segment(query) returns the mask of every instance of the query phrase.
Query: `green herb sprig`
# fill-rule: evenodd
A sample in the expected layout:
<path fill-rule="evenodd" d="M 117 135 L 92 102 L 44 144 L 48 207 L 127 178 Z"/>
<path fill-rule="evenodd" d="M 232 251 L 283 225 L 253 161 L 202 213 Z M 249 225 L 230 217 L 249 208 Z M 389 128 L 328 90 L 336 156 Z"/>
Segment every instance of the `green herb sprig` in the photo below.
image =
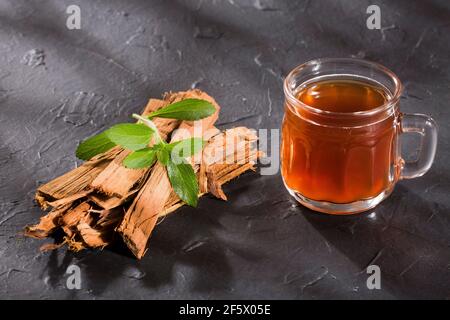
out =
<path fill-rule="evenodd" d="M 171 143 L 167 143 L 162 139 L 158 130 L 152 119 L 156 117 L 193 121 L 203 119 L 215 113 L 215 107 L 208 101 L 197 99 L 185 99 L 155 111 L 146 116 L 134 115 L 131 116 L 139 121 L 135 124 L 129 123 L 123 123 L 115 125 L 99 134 L 87 139 L 80 144 L 76 151 L 76 156 L 83 160 L 88 160 L 97 155 L 105 152 L 117 145 L 132 151 L 122 162 L 125 167 L 135 169 L 150 167 L 157 161 L 167 169 L 168 176 L 173 189 L 183 202 L 196 208 L 198 200 L 198 182 L 192 166 L 184 160 L 203 149 L 204 141 L 200 138 L 191 138 Z M 154 144 L 149 148 L 149 144 L 153 138 Z"/>

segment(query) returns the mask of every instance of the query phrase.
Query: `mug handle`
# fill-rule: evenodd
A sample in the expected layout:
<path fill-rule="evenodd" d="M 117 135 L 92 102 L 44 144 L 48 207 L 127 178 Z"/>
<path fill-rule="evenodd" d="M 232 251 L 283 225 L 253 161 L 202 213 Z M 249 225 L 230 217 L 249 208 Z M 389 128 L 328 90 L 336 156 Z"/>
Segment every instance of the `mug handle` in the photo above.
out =
<path fill-rule="evenodd" d="M 422 114 L 401 114 L 400 123 L 400 134 L 417 133 L 420 135 L 420 149 L 416 160 L 409 162 L 404 162 L 401 170 L 400 179 L 410 179 L 422 176 L 429 170 L 433 162 L 435 156 L 437 144 L 437 124 L 430 116 Z"/>

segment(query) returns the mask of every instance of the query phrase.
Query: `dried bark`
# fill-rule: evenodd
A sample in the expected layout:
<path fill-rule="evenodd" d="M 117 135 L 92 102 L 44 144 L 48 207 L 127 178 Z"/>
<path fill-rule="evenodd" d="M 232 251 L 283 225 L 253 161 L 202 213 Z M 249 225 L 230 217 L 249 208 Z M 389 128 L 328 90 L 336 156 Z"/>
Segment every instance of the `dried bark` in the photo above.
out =
<path fill-rule="evenodd" d="M 110 150 L 102 154 L 96 156 L 79 167 L 39 187 L 36 193 L 35 199 L 40 206 L 44 209 L 48 208 L 49 202 L 65 198 L 76 194 L 83 191 L 95 178 L 99 173 L 103 171 L 112 160 L 119 154 L 122 149 L 119 147 L 115 147 Z"/>
<path fill-rule="evenodd" d="M 27 226 L 25 229 L 25 235 L 36 238 L 42 239 L 47 237 L 59 226 L 58 221 L 63 214 L 72 206 L 69 204 L 58 208 L 52 209 L 48 214 L 40 218 L 40 222 L 38 224 L 31 226 Z"/>
<path fill-rule="evenodd" d="M 122 159 L 129 153 L 117 147 L 96 157 L 64 175 L 49 182 L 37 189 L 36 198 L 41 207 L 54 207 L 47 215 L 43 216 L 38 224 L 25 228 L 25 235 L 37 238 L 45 238 L 60 227 L 65 234 L 63 242 L 54 244 L 45 244 L 40 250 L 53 250 L 66 244 L 70 250 L 77 251 L 87 248 L 102 248 L 110 244 L 120 235 L 136 257 L 140 259 L 145 254 L 149 237 L 158 220 L 184 205 L 172 189 L 165 168 L 157 163 L 151 168 L 140 170 L 127 169 L 121 166 Z M 219 107 L 212 97 L 198 90 L 166 94 L 163 100 L 151 99 L 145 109 L 144 115 L 168 104 L 188 98 L 208 99 L 218 110 L 214 115 L 198 122 L 178 121 L 163 119 L 154 119 L 163 138 L 171 137 L 171 142 L 191 137 L 201 137 L 208 142 L 202 152 L 189 159 L 197 175 L 199 183 L 199 198 L 208 192 L 221 199 L 226 200 L 226 196 L 222 189 L 223 184 L 249 170 L 254 170 L 255 161 L 262 155 L 256 149 L 256 137 L 252 131 L 244 127 L 234 128 L 221 132 L 213 126 L 218 117 Z M 202 122 L 201 131 L 194 126 Z"/>
<path fill-rule="evenodd" d="M 89 214 L 91 207 L 88 203 L 84 202 L 78 205 L 74 208 L 69 210 L 59 219 L 58 223 L 69 238 L 72 238 L 75 234 L 77 230 L 77 226 L 82 220 L 85 216 Z"/>

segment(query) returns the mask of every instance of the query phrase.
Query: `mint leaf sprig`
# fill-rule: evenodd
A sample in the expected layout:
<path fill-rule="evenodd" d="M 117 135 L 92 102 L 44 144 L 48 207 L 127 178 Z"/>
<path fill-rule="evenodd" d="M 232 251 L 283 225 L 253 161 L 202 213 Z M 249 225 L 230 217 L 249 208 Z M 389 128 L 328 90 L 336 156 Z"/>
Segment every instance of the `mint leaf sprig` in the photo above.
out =
<path fill-rule="evenodd" d="M 132 117 L 138 120 L 138 123 L 123 123 L 115 125 L 99 134 L 87 139 L 80 144 L 76 151 L 76 156 L 83 160 L 88 160 L 97 155 L 105 152 L 117 145 L 132 151 L 122 162 L 125 167 L 133 169 L 140 169 L 150 167 L 157 161 L 166 168 L 172 188 L 182 201 L 191 206 L 196 207 L 198 200 L 198 182 L 194 171 L 191 165 L 185 161 L 185 158 L 192 156 L 204 148 L 204 141 L 200 138 L 191 138 L 171 143 L 168 143 L 162 139 L 158 130 L 152 119 L 157 117 L 193 121 L 202 119 L 212 115 L 216 109 L 210 102 L 198 99 L 185 99 L 155 111 L 146 116 L 141 116 L 133 113 Z M 152 138 L 154 143 L 149 147 Z"/>

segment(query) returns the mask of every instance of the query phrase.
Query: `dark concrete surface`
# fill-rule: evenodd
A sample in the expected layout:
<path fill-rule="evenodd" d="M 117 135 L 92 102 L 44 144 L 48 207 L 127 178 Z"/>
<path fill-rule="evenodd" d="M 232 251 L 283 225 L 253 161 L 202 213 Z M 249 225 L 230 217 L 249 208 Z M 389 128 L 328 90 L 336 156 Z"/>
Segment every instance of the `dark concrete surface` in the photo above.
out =
<path fill-rule="evenodd" d="M 176 1 L 0 0 L 0 298 L 56 298 L 107 299 L 111 298 L 278 299 L 345 299 L 450 298 L 450 58 L 450 3 L 446 1 L 331 1 L 202 0 Z M 284 189 L 280 176 L 262 176 L 247 174 L 226 186 L 229 203 L 208 198 L 202 199 L 198 209 L 185 208 L 164 220 L 154 232 L 148 253 L 141 262 L 130 257 L 120 245 L 101 251 L 89 251 L 73 254 L 63 249 L 49 253 L 39 253 L 40 241 L 22 237 L 19 233 L 24 225 L 37 221 L 42 212 L 32 201 L 38 185 L 73 168 L 77 162 L 74 151 L 79 141 L 117 122 L 129 121 L 129 114 L 141 110 L 149 97 L 157 97 L 166 91 L 198 87 L 213 95 L 222 106 L 221 126 L 245 125 L 255 128 L 278 128 L 282 118 L 282 78 L 296 65 L 316 57 L 363 57 L 382 63 L 397 73 L 406 87 L 400 106 L 404 112 L 420 112 L 432 115 L 440 126 L 438 151 L 432 170 L 422 178 L 400 182 L 391 197 L 369 213 L 348 217 L 334 217 L 317 214 L 295 204 Z M 71 263 L 81 267 L 82 290 L 67 290 L 65 270 Z M 378 264 L 382 271 L 381 290 L 367 290 L 366 266 Z M 69 3 L 81 6 L 81 30 L 68 30 L 65 25 Z M 381 7 L 382 30 L 368 30 L 366 9 L 372 3 Z"/>

